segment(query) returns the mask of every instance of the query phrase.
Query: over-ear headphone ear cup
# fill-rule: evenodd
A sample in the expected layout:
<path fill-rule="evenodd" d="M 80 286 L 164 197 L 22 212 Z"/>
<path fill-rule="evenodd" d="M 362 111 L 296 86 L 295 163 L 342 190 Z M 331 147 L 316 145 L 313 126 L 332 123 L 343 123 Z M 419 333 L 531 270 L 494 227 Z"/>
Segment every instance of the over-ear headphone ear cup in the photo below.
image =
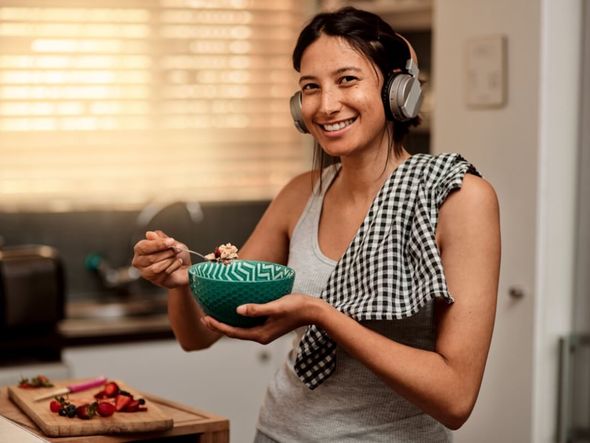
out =
<path fill-rule="evenodd" d="M 391 73 L 384 85 L 382 92 L 382 98 L 384 103 L 386 115 L 390 119 L 394 119 L 403 122 L 414 118 L 418 115 L 423 98 L 420 82 L 414 76 L 404 73 Z"/>
<path fill-rule="evenodd" d="M 307 129 L 303 120 L 302 111 L 302 92 L 298 91 L 290 97 L 290 110 L 293 121 L 295 126 L 299 132 L 304 133 L 310 133 Z"/>

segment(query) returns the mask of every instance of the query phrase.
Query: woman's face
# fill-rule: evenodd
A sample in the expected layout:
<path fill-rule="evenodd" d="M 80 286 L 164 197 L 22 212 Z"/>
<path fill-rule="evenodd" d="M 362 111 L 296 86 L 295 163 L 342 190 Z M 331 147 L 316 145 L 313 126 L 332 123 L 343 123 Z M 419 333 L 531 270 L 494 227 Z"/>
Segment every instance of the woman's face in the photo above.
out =
<path fill-rule="evenodd" d="M 337 157 L 344 157 L 358 154 L 387 146 L 386 127 L 386 119 L 380 95 L 383 79 L 378 69 L 365 57 L 355 50 L 343 38 L 322 35 L 304 51 L 301 61 L 300 87 L 302 91 L 302 112 L 304 121 L 311 134 L 328 154 Z"/>

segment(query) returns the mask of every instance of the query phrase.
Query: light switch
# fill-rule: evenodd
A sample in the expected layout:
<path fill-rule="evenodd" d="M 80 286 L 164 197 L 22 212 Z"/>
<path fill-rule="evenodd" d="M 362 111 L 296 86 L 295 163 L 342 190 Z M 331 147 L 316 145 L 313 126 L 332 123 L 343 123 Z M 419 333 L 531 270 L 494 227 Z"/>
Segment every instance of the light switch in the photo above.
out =
<path fill-rule="evenodd" d="M 507 44 L 505 36 L 501 35 L 478 37 L 469 40 L 466 45 L 466 62 L 465 95 L 466 105 L 473 107 L 502 107 L 506 102 L 507 95 L 506 64 L 506 50 Z"/>

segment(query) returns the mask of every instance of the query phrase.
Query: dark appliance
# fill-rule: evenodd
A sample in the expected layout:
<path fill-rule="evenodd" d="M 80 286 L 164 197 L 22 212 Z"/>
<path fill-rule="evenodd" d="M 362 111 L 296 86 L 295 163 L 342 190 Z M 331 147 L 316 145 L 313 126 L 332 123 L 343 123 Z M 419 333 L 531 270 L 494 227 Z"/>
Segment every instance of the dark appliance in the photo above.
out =
<path fill-rule="evenodd" d="M 65 270 L 57 249 L 44 245 L 22 245 L 0 247 L 0 343 L 0 363 L 6 363 L 6 360 L 25 356 L 47 360 L 59 359 L 61 353 L 57 324 L 65 317 Z"/>

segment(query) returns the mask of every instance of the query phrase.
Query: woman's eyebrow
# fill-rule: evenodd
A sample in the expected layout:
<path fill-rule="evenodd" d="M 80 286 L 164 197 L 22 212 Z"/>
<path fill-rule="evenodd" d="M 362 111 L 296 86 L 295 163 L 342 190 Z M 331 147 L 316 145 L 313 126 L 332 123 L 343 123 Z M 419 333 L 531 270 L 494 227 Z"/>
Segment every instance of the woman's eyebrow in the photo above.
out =
<path fill-rule="evenodd" d="M 314 80 L 315 78 L 314 76 L 308 75 L 303 75 L 305 76 L 301 76 L 299 80 L 299 83 L 302 83 L 303 81 Z"/>
<path fill-rule="evenodd" d="M 343 67 L 336 70 L 333 74 L 334 75 L 342 74 L 343 73 L 349 71 L 361 72 L 363 70 L 359 68 L 354 66 L 346 66 L 348 67 Z"/>
<path fill-rule="evenodd" d="M 336 76 L 342 74 L 342 73 L 351 71 L 358 72 L 362 72 L 362 69 L 354 66 L 344 66 L 346 67 L 339 68 L 332 73 L 332 76 Z M 305 75 L 300 77 L 299 82 L 300 83 L 304 82 L 302 81 L 315 80 L 316 78 L 317 77 L 310 75 Z"/>

